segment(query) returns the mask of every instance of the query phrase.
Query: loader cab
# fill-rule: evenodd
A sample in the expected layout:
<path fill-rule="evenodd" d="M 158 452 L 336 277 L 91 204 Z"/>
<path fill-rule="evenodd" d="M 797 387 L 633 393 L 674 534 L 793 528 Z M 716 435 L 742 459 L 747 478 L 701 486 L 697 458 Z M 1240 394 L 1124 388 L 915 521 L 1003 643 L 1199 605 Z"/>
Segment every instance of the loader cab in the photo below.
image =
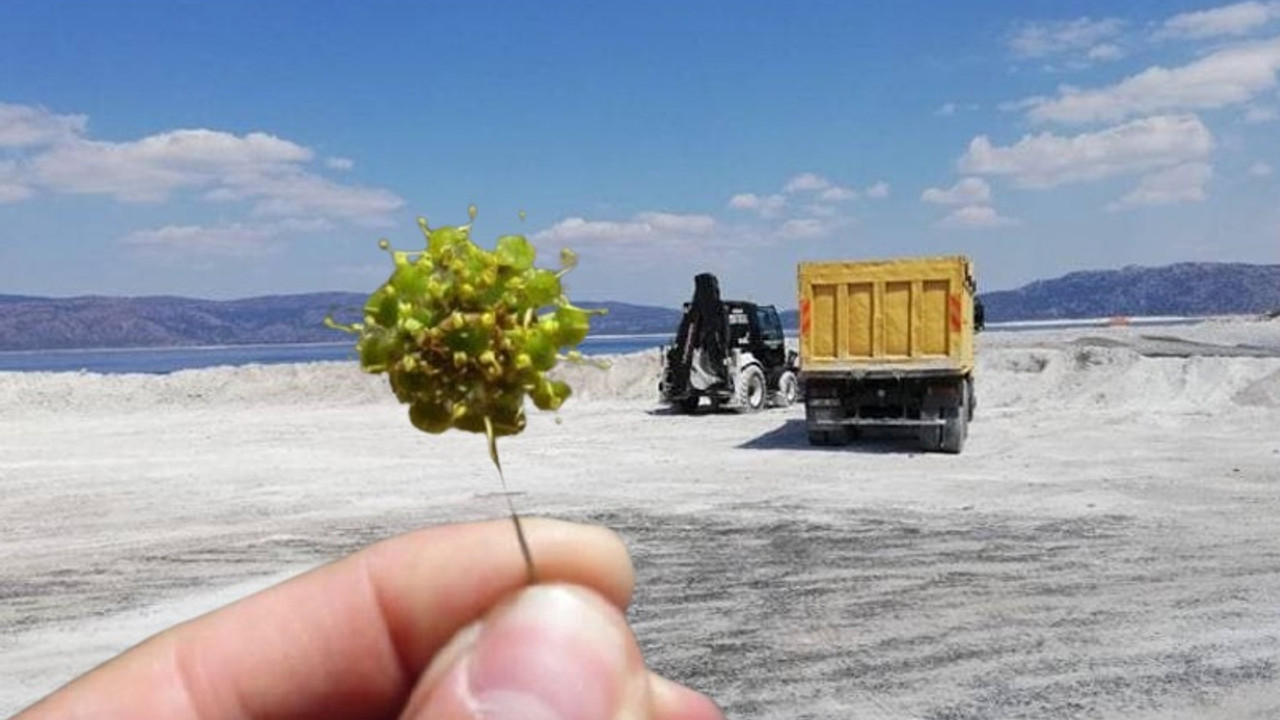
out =
<path fill-rule="evenodd" d="M 726 301 L 728 327 L 729 347 L 735 349 L 751 352 L 765 368 L 781 368 L 787 364 L 785 337 L 779 315 L 775 307 L 771 305 L 757 305 L 753 303 L 741 301 Z"/>

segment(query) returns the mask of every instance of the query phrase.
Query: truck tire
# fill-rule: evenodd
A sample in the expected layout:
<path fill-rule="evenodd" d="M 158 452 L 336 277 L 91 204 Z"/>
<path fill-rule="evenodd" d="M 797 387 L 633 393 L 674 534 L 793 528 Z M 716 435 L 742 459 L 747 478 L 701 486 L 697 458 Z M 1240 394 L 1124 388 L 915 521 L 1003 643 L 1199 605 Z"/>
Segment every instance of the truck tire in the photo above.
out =
<path fill-rule="evenodd" d="M 927 406 L 921 410 L 921 419 L 928 420 L 943 419 L 942 424 L 921 426 L 918 434 L 920 446 L 926 451 L 955 454 L 960 453 L 967 436 L 968 421 L 972 415 L 972 397 L 969 383 L 962 380 L 959 384 L 960 404 L 952 409 L 935 406 Z"/>
<path fill-rule="evenodd" d="M 961 408 L 958 415 L 953 418 L 947 418 L 941 430 L 938 449 L 945 453 L 956 454 L 961 453 L 967 434 L 967 411 Z"/>
<path fill-rule="evenodd" d="M 927 452 L 935 452 L 940 449 L 942 440 L 942 427 L 935 425 L 922 425 L 918 431 L 918 439 L 921 449 Z M 937 408 L 926 408 L 921 411 L 921 420 L 927 420 L 937 419 L 939 412 Z"/>
<path fill-rule="evenodd" d="M 757 412 L 765 407 L 768 397 L 767 383 L 763 372 L 758 365 L 747 365 L 740 374 L 738 387 L 736 389 L 739 408 L 746 412 Z"/>
<path fill-rule="evenodd" d="M 778 379 L 778 387 L 774 395 L 774 404 L 779 407 L 787 407 L 794 403 L 798 397 L 799 391 L 797 378 L 794 372 L 788 370 L 783 372 Z"/>
<path fill-rule="evenodd" d="M 968 422 L 971 416 L 972 402 L 968 382 L 962 384 L 961 405 L 955 409 L 955 417 L 947 417 L 940 433 L 939 448 L 942 452 L 953 454 L 960 454 L 967 436 Z"/>
<path fill-rule="evenodd" d="M 677 408 L 682 412 L 686 414 L 694 414 L 698 408 L 700 399 L 698 395 L 693 395 L 679 400 L 676 404 Z"/>

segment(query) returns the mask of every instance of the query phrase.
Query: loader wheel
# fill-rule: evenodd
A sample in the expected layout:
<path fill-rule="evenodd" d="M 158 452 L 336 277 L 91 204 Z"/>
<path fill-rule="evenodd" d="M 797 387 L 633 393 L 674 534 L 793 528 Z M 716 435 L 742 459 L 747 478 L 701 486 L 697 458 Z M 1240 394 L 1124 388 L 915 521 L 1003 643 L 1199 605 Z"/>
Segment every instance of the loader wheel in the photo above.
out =
<path fill-rule="evenodd" d="M 756 365 L 749 365 L 741 373 L 737 390 L 739 408 L 746 412 L 755 412 L 764 408 L 768 397 L 767 384 L 763 371 Z"/>
<path fill-rule="evenodd" d="M 792 371 L 785 371 L 779 376 L 778 383 L 778 388 L 774 396 L 774 403 L 779 407 L 787 407 L 796 401 L 798 394 L 798 381 L 795 375 Z"/>

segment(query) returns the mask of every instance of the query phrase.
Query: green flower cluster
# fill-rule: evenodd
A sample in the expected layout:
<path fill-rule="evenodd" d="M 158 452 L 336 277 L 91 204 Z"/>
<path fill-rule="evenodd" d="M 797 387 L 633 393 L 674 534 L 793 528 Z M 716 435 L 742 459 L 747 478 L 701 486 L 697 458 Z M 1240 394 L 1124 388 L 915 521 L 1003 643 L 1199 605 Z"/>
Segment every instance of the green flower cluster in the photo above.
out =
<path fill-rule="evenodd" d="M 568 384 L 545 376 L 561 357 L 560 350 L 578 345 L 587 335 L 590 316 L 599 312 L 573 307 L 562 291 L 561 277 L 575 265 L 576 257 L 569 249 L 561 252 L 561 268 L 556 271 L 534 267 L 536 249 L 521 235 L 500 236 L 492 252 L 479 247 L 470 240 L 471 224 L 431 229 L 423 218 L 418 221 L 427 241 L 424 252 L 391 251 L 395 267 L 389 279 L 370 296 L 365 305 L 363 322 L 348 325 L 328 324 L 359 335 L 357 346 L 364 371 L 387 374 L 396 397 L 408 406 L 412 425 L 425 432 L 440 433 L 450 428 L 488 433 L 490 438 L 518 433 L 525 427 L 524 398 L 528 395 L 539 409 L 557 410 L 572 392 Z M 575 350 L 565 357 L 581 359 Z M 475 206 L 468 211 L 474 222 Z M 385 239 L 379 246 L 390 249 Z"/>

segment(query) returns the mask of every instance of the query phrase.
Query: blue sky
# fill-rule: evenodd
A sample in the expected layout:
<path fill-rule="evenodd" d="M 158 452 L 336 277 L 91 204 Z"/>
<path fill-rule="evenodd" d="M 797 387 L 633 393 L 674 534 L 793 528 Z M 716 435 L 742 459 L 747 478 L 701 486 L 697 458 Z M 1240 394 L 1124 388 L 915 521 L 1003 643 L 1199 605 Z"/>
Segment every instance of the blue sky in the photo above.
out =
<path fill-rule="evenodd" d="M 406 249 L 418 246 L 417 215 L 439 225 L 465 222 L 469 203 L 480 208 L 474 236 L 483 244 L 512 231 L 533 237 L 550 265 L 563 245 L 579 252 L 581 265 L 567 278 L 572 298 L 676 306 L 688 297 L 695 272 L 716 271 L 725 294 L 794 307 L 795 265 L 802 260 L 963 253 L 976 259 L 982 289 L 1004 289 L 1077 270 L 1196 261 L 1280 262 L 1280 1 L 1205 2 L 553 2 L 193 2 L 8 0 L 0 5 L 0 294 L 245 296 L 329 290 L 371 291 L 387 274 L 389 261 L 375 246 L 381 236 Z"/>

